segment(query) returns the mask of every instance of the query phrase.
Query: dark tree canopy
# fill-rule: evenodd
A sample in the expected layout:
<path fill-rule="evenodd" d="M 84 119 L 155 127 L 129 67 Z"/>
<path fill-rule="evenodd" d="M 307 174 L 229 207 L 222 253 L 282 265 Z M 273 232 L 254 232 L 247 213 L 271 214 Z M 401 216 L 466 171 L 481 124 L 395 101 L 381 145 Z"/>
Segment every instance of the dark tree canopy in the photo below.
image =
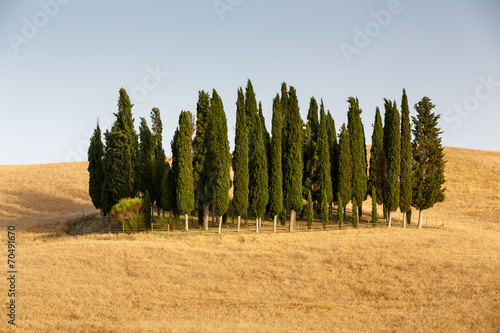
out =
<path fill-rule="evenodd" d="M 332 183 L 333 201 L 336 202 L 338 201 L 338 197 L 339 185 L 338 181 L 339 177 L 339 145 L 337 139 L 337 135 L 335 127 L 335 123 L 333 118 L 329 110 L 326 115 L 327 134 L 330 152 L 331 177 Z"/>
<path fill-rule="evenodd" d="M 383 204 L 383 198 L 382 194 L 384 188 L 386 167 L 385 163 L 384 142 L 383 138 L 384 134 L 383 126 L 379 108 L 377 106 L 376 110 L 375 121 L 373 126 L 372 143 L 370 151 L 369 185 L 369 189 L 375 188 L 378 195 L 377 198 L 377 204 Z"/>
<path fill-rule="evenodd" d="M 141 117 L 139 136 L 140 139 L 138 157 L 138 188 L 140 192 L 145 193 L 147 191 L 150 193 L 154 193 L 154 188 L 155 164 L 155 144 L 153 135 L 147 124 L 145 118 Z"/>
<path fill-rule="evenodd" d="M 283 192 L 282 153 L 281 151 L 282 147 L 283 113 L 279 95 L 277 94 L 273 101 L 272 132 L 271 149 L 270 160 L 271 168 L 269 185 L 270 205 L 270 212 L 274 217 L 283 211 Z"/>
<path fill-rule="evenodd" d="M 89 194 L 92 200 L 93 205 L 97 209 L 102 209 L 102 185 L 104 181 L 104 166 L 103 162 L 104 152 L 104 145 L 102 141 L 102 137 L 100 128 L 98 123 L 90 140 L 90 143 L 88 151 L 88 159 L 89 163 L 88 167 L 89 177 Z"/>
<path fill-rule="evenodd" d="M 268 186 L 268 172 L 267 159 L 263 136 L 263 132 L 260 127 L 261 121 L 254 121 L 254 127 L 255 135 L 253 143 L 254 157 L 250 161 L 249 169 L 251 182 L 249 189 L 249 194 L 250 206 L 256 218 L 261 218 L 263 215 L 269 199 Z M 258 115 L 253 116 L 258 118 Z"/>
<path fill-rule="evenodd" d="M 352 173 L 352 195 L 356 198 L 356 202 L 361 203 L 365 200 L 367 191 L 367 176 L 366 153 L 366 147 L 364 141 L 364 133 L 361 117 L 362 110 L 359 107 L 359 102 L 357 98 L 349 97 L 348 101 L 349 105 L 348 116 L 348 123 L 347 127 L 349 134 L 349 138 L 351 149 Z"/>
<path fill-rule="evenodd" d="M 401 143 L 400 118 L 396 103 L 385 99 L 385 120 L 386 120 L 384 128 L 384 144 L 387 167 L 384 195 L 384 204 L 386 209 L 391 212 L 397 210 L 399 206 L 400 186 L 400 173 L 401 151 L 400 153 Z"/>
<path fill-rule="evenodd" d="M 222 100 L 214 88 L 212 95 L 210 106 L 210 111 L 215 127 L 216 159 L 216 208 L 218 216 L 223 216 L 227 211 L 229 204 L 230 174 L 231 158 L 229 147 L 227 123 L 226 115 L 224 110 Z"/>
<path fill-rule="evenodd" d="M 349 134 L 344 123 L 341 128 L 339 139 L 340 152 L 339 153 L 339 196 L 340 194 L 339 203 L 340 199 L 344 207 L 349 203 L 352 197 L 352 169 L 351 148 Z M 339 211 L 341 208 L 339 205 Z"/>
<path fill-rule="evenodd" d="M 177 205 L 179 212 L 189 214 L 194 208 L 194 185 L 192 165 L 191 132 L 190 118 L 187 111 L 181 111 L 179 119 L 179 130 L 176 144 L 178 151 L 178 156 L 177 160 L 178 166 L 176 182 L 176 193 Z"/>
<path fill-rule="evenodd" d="M 412 155 L 411 134 L 410 114 L 408 105 L 408 101 L 405 89 L 403 89 L 403 93 L 401 105 L 401 159 L 400 188 L 400 204 L 399 202 L 400 211 L 404 213 L 409 211 L 411 209 L 412 197 L 412 163 L 413 159 Z"/>
<path fill-rule="evenodd" d="M 287 111 L 288 117 L 286 151 L 285 155 L 284 186 L 285 205 L 287 209 L 296 210 L 302 209 L 302 171 L 303 167 L 302 154 L 302 146 L 301 142 L 302 136 L 302 120 L 300 116 L 298 102 L 295 87 L 290 87 L 288 99 Z"/>
<path fill-rule="evenodd" d="M 412 150 L 414 162 L 413 167 L 413 206 L 419 210 L 424 210 L 432 207 L 435 203 L 444 201 L 446 188 L 444 187 L 445 179 L 444 173 L 446 161 L 444 159 L 444 153 L 441 141 L 441 137 L 442 132 L 438 125 L 440 115 L 433 114 L 432 110 L 435 106 L 427 96 L 413 106 L 418 114 L 412 118 L 414 124 Z"/>
<path fill-rule="evenodd" d="M 233 155 L 234 185 L 234 192 L 233 205 L 238 216 L 242 216 L 246 214 L 249 204 L 248 195 L 249 197 L 249 180 L 248 131 L 245 108 L 245 103 L 244 94 L 242 88 L 238 88 L 238 96 L 236 104 L 236 120 L 235 147 Z"/>
<path fill-rule="evenodd" d="M 324 110 L 323 101 L 321 101 L 320 117 L 319 158 L 319 170 L 320 190 L 320 194 L 321 202 L 325 199 L 327 203 L 331 203 L 333 200 L 332 183 L 331 176 L 330 153 L 328 134 L 327 119 L 326 115 Z"/>

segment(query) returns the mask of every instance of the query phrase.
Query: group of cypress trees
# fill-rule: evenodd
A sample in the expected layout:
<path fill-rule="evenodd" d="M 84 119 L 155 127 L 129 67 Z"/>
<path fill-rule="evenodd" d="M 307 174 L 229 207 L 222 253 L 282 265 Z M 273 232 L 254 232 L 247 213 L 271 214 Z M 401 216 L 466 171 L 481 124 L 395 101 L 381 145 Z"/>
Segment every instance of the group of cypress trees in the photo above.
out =
<path fill-rule="evenodd" d="M 372 224 L 376 225 L 378 218 L 377 205 L 382 204 L 390 227 L 393 213 L 399 208 L 403 215 L 403 227 L 411 218 L 411 206 L 420 210 L 418 227 L 421 227 L 421 211 L 444 199 L 444 157 L 438 125 L 439 116 L 432 114 L 433 105 L 426 96 L 414 106 L 418 116 L 414 117 L 413 143 L 407 95 L 404 89 L 401 105 L 401 117 L 395 101 L 384 99 L 384 123 L 377 106 L 373 127 L 372 144 L 368 166 L 365 135 L 358 98 L 348 97 L 348 122 L 340 127 L 338 139 L 334 121 L 329 111 L 325 111 L 322 99 L 319 107 L 315 97 L 311 98 L 306 123 L 301 119 L 296 90 L 283 82 L 280 93 L 273 99 L 271 135 L 267 132 L 262 109 L 262 102 L 258 104 L 251 81 L 248 80 L 246 88 L 237 89 L 235 149 L 231 157 L 227 132 L 227 121 L 222 100 L 214 88 L 211 96 L 205 91 L 199 91 L 195 127 L 192 113 L 182 110 L 172 142 L 172 164 L 167 163 L 162 146 L 162 127 L 159 110 L 155 108 L 151 111 L 152 127 L 150 131 L 145 119 L 141 118 L 139 136 L 135 133 L 131 111 L 132 105 L 124 89 L 120 90 L 117 118 L 110 131 L 105 132 L 106 145 L 102 144 L 100 126 L 95 129 L 89 149 L 89 191 L 95 206 L 107 214 L 120 199 L 141 194 L 157 206 L 178 215 L 185 214 L 185 227 L 188 231 L 188 216 L 196 207 L 200 223 L 207 230 L 210 209 L 217 218 L 219 234 L 230 204 L 229 191 L 231 186 L 230 167 L 234 170 L 232 206 L 238 218 L 237 227 L 239 232 L 242 216 L 246 219 L 250 210 L 255 220 L 256 233 L 261 226 L 264 213 L 269 213 L 273 218 L 273 230 L 276 231 L 279 217 L 282 223 L 290 210 L 289 232 L 293 232 L 296 213 L 307 214 L 308 227 L 312 226 L 314 210 L 320 213 L 324 227 L 328 226 L 333 205 L 337 205 L 339 228 L 344 224 L 347 203 L 352 203 L 351 223 L 356 227 L 363 214 L 362 204 L 369 193 L 372 198 Z M 304 212 L 304 200 L 308 208 Z"/>
<path fill-rule="evenodd" d="M 161 199 L 164 191 L 163 178 L 169 168 L 162 145 L 162 125 L 159 109 L 153 108 L 151 112 L 152 132 L 149 128 L 145 119 L 141 117 L 139 136 L 135 131 L 132 115 L 132 104 L 124 88 L 119 90 L 118 111 L 115 115 L 116 119 L 110 131 L 108 130 L 104 133 L 105 145 L 102 141 L 101 130 L 98 123 L 91 138 L 88 153 L 89 164 L 88 168 L 89 174 L 89 193 L 96 208 L 100 209 L 103 216 L 108 215 L 113 207 L 121 198 L 134 197 L 141 193 L 147 202 L 156 202 L 158 209 L 164 207 Z M 150 212 L 146 212 L 146 217 L 150 216 Z"/>

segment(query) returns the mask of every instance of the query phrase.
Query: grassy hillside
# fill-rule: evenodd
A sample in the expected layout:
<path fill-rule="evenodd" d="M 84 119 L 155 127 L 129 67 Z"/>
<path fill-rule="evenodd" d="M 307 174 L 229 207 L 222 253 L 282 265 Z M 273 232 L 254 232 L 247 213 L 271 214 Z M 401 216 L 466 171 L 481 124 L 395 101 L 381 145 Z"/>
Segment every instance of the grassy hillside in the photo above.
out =
<path fill-rule="evenodd" d="M 18 330 L 25 332 L 41 331 L 152 332 L 312 332 L 392 331 L 499 332 L 500 326 L 500 224 L 497 220 L 500 212 L 500 153 L 447 148 L 447 201 L 424 213 L 424 220 L 445 222 L 445 229 L 406 230 L 385 228 L 313 233 L 171 237 L 144 235 L 96 235 L 72 237 L 61 233 L 64 219 L 93 210 L 87 194 L 86 163 L 20 167 L 0 167 L 2 227 L 13 224 L 22 230 L 18 234 Z M 5 319 L 0 325 L 0 331 L 8 330 Z"/>

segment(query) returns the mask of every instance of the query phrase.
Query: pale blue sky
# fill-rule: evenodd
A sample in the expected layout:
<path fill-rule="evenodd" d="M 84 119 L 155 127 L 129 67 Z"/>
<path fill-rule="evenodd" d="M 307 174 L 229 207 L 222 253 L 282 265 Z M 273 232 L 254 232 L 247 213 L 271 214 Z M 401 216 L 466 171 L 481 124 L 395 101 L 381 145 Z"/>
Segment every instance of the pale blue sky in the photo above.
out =
<path fill-rule="evenodd" d="M 266 1 L 260 0 L 124 1 L 42 0 L 38 1 L 0 1 L 0 164 L 28 164 L 85 160 L 89 137 L 99 117 L 102 127 L 110 128 L 120 87 L 126 88 L 135 104 L 133 112 L 138 128 L 140 116 L 149 118 L 151 108 L 160 107 L 164 126 L 164 146 L 169 156 L 170 143 L 181 109 L 195 112 L 198 91 L 216 89 L 222 97 L 228 121 L 230 143 L 234 140 L 236 88 L 246 85 L 248 77 L 252 80 L 258 100 L 262 101 L 268 129 L 270 126 L 272 99 L 283 81 L 297 88 L 302 117 L 306 116 L 310 97 L 323 98 L 326 108 L 332 112 L 337 128 L 346 121 L 347 99 L 351 95 L 359 98 L 367 138 L 370 142 L 375 106 L 383 107 L 383 98 L 395 99 L 400 104 L 402 88 L 406 88 L 411 107 L 426 95 L 436 104 L 435 112 L 443 114 L 440 125 L 445 132 L 444 145 L 500 151 L 500 0 L 389 1 Z"/>

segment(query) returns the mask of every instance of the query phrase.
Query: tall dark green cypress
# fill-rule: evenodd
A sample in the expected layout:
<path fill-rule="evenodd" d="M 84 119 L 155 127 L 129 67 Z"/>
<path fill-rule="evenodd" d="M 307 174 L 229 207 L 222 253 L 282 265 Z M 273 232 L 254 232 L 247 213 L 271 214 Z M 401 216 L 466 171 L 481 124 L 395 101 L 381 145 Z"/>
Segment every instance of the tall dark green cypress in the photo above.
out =
<path fill-rule="evenodd" d="M 379 108 L 377 106 L 372 137 L 372 145 L 370 151 L 369 185 L 369 189 L 375 188 L 377 193 L 377 204 L 383 204 L 383 191 L 384 190 L 386 166 L 384 148 L 384 131 Z M 373 193 L 371 193 L 372 197 Z"/>
<path fill-rule="evenodd" d="M 119 200 L 128 196 L 127 193 L 123 193 L 123 187 L 120 183 L 122 157 L 124 153 L 124 147 L 122 143 L 124 138 L 123 132 L 117 131 L 109 131 L 107 130 L 104 135 L 105 139 L 105 148 L 103 162 L 104 176 L 104 180 L 102 184 L 102 191 L 101 193 L 102 197 L 101 202 L 104 215 L 108 215 L 115 204 L 119 202 Z"/>
<path fill-rule="evenodd" d="M 343 124 L 340 131 L 339 140 L 339 174 L 338 178 L 339 184 L 339 196 L 340 194 L 339 203 L 341 199 L 343 206 L 338 207 L 339 210 L 343 210 L 344 214 L 342 215 L 345 216 L 345 207 L 350 201 L 352 197 L 352 166 L 351 151 L 351 147 L 349 139 L 349 133 L 346 128 L 345 124 Z"/>
<path fill-rule="evenodd" d="M 400 200 L 399 204 L 400 210 L 403 214 L 403 227 L 406 227 L 407 219 L 407 212 L 411 210 L 412 196 L 412 163 L 413 159 L 412 155 L 411 136 L 411 132 L 410 115 L 407 96 L 404 88 L 401 105 L 401 155 L 400 194 Z"/>
<path fill-rule="evenodd" d="M 331 177 L 332 183 L 333 201 L 336 202 L 339 200 L 337 195 L 339 190 L 338 178 L 339 168 L 339 145 L 337 139 L 337 135 L 335 127 L 335 122 L 329 110 L 326 115 L 326 119 L 329 145 L 330 153 Z"/>
<path fill-rule="evenodd" d="M 333 201 L 332 183 L 331 176 L 330 154 L 328 132 L 327 118 L 324 110 L 323 101 L 321 101 L 320 116 L 319 144 L 319 172 L 320 194 L 320 200 L 323 207 L 323 199 L 326 201 L 327 205 Z M 327 211 L 327 215 L 323 222 L 326 223 L 328 222 L 328 209 Z"/>
<path fill-rule="evenodd" d="M 263 132 L 261 128 L 261 122 L 258 120 L 258 115 L 253 115 L 257 118 L 254 122 L 254 134 L 253 149 L 254 153 L 249 165 L 249 170 L 251 182 L 249 186 L 249 195 L 250 207 L 251 207 L 256 219 L 256 232 L 258 232 L 262 217 L 269 199 L 268 186 L 268 173 L 267 158 L 264 143 Z"/>
<path fill-rule="evenodd" d="M 366 147 L 364 141 L 364 132 L 361 117 L 362 110 L 359 107 L 359 102 L 357 98 L 349 97 L 348 100 L 349 105 L 348 118 L 348 123 L 347 127 L 348 129 L 351 148 L 352 168 L 352 195 L 356 198 L 356 202 L 359 204 L 359 210 L 358 215 L 361 216 L 362 208 L 362 204 L 366 197 L 367 189 L 367 176 L 366 153 Z"/>
<path fill-rule="evenodd" d="M 137 192 L 137 177 L 136 173 L 137 165 L 138 138 L 134 128 L 134 120 L 132 117 L 132 105 L 125 89 L 121 88 L 119 94 L 118 107 L 118 111 L 115 115 L 116 119 L 110 131 L 106 131 L 105 137 L 106 141 L 106 145 L 103 162 L 105 176 L 102 191 L 103 208 L 105 213 L 109 213 L 113 205 L 117 203 L 120 199 L 135 196 Z"/>
<path fill-rule="evenodd" d="M 280 99 L 282 110 L 282 129 L 283 127 L 282 136 L 282 151 L 281 149 L 282 157 L 282 167 L 283 175 L 282 179 L 284 179 L 286 175 L 287 165 L 286 155 L 288 138 L 288 126 L 289 121 L 288 106 L 288 88 L 286 83 L 282 81 L 281 88 L 281 99 Z M 279 216 L 281 225 L 284 226 L 286 225 L 287 212 L 287 208 L 284 202 L 283 205 L 283 209 Z M 283 200 L 285 200 L 284 193 L 285 189 L 284 181 L 283 183 Z"/>
<path fill-rule="evenodd" d="M 102 137 L 99 124 L 98 123 L 90 140 L 90 143 L 88 151 L 88 159 L 89 163 L 88 167 L 89 177 L 89 194 L 92 200 L 94 207 L 101 210 L 101 215 L 104 216 L 102 201 L 103 198 L 102 193 L 104 178 L 104 165 L 103 161 L 104 155 L 104 145 L 102 141 Z"/>
<path fill-rule="evenodd" d="M 282 145 L 282 131 L 283 113 L 279 95 L 277 94 L 273 101 L 272 132 L 271 149 L 270 160 L 271 168 L 269 184 L 270 208 L 270 212 L 273 217 L 273 231 L 276 232 L 277 217 L 283 210 L 283 194 L 282 151 L 281 153 Z"/>
<path fill-rule="evenodd" d="M 302 180 L 303 184 L 303 198 L 307 200 L 308 192 L 311 189 L 313 201 L 317 201 L 320 199 L 318 191 L 320 182 L 318 173 L 319 153 L 318 153 L 319 137 L 318 105 L 315 98 L 311 96 L 307 119 L 307 121 L 304 133 L 303 152 L 303 176 Z"/>
<path fill-rule="evenodd" d="M 229 205 L 229 191 L 231 182 L 230 175 L 231 157 L 229 147 L 227 123 L 226 115 L 224 110 L 222 101 L 215 89 L 213 91 L 210 105 L 211 109 L 211 114 L 215 123 L 216 161 L 216 186 L 215 190 L 216 194 L 216 211 L 219 222 L 219 227 L 218 232 L 221 233 L 222 217 L 227 212 Z"/>
<path fill-rule="evenodd" d="M 248 131 L 249 149 L 249 162 L 254 158 L 254 151 L 256 136 L 256 122 L 260 122 L 260 118 L 258 116 L 258 110 L 257 103 L 253 86 L 250 79 L 248 79 L 246 88 L 245 93 L 245 108 L 247 124 Z M 250 179 L 250 183 L 252 183 L 252 179 Z"/>
<path fill-rule="evenodd" d="M 210 97 L 208 93 L 200 90 L 198 98 L 197 107 L 196 132 L 193 142 L 193 163 L 197 202 L 199 211 L 203 211 L 203 219 L 204 230 L 208 230 L 208 223 L 209 205 L 213 203 L 215 199 L 216 149 L 215 134 L 215 128 L 210 111 Z"/>
<path fill-rule="evenodd" d="M 180 214 L 178 207 L 177 200 L 177 181 L 179 169 L 179 148 L 178 144 L 180 135 L 179 128 L 177 128 L 171 141 L 171 147 L 172 159 L 171 166 L 166 168 L 165 186 L 163 186 L 163 194 L 162 198 L 164 209 L 170 211 L 174 214 L 175 218 L 178 218 Z"/>
<path fill-rule="evenodd" d="M 412 117 L 414 126 L 413 131 L 412 153 L 414 161 L 413 166 L 413 175 L 412 179 L 413 185 L 413 201 L 412 206 L 419 210 L 418 228 L 422 228 L 422 210 L 430 208 L 436 203 L 444 201 L 446 188 L 443 186 L 445 182 L 445 166 L 444 153 L 441 141 L 442 130 L 437 126 L 441 115 L 436 115 L 431 111 L 435 106 L 428 97 L 424 97 L 414 107 L 417 113 L 416 117 Z"/>
<path fill-rule="evenodd" d="M 166 172 L 166 155 L 163 146 L 163 134 L 162 136 L 163 129 L 160 112 L 159 108 L 153 108 L 151 112 L 152 130 L 153 138 L 154 142 L 155 162 L 154 179 L 153 190 L 151 194 L 150 192 L 152 202 L 155 202 L 159 212 L 159 208 L 164 208 L 162 205 L 162 194 L 163 196 L 162 188 L 163 180 L 165 176 Z"/>
<path fill-rule="evenodd" d="M 297 95 L 294 87 L 290 87 L 287 109 L 288 118 L 285 160 L 284 187 L 285 205 L 291 212 L 289 231 L 293 232 L 294 223 L 297 210 L 302 209 L 303 205 L 302 198 L 302 173 L 303 167 L 301 143 L 302 141 L 302 120 L 300 116 Z"/>
<path fill-rule="evenodd" d="M 400 188 L 400 173 L 401 169 L 400 165 L 401 159 L 401 142 L 400 119 L 399 112 L 397 108 L 396 102 L 393 103 L 385 98 L 385 105 L 386 111 L 384 133 L 384 146 L 387 164 L 386 178 L 384 196 L 384 204 L 388 214 L 388 225 L 390 228 L 391 222 L 392 212 L 397 210 L 399 206 Z"/>
<path fill-rule="evenodd" d="M 194 183 L 192 165 L 192 155 L 191 128 L 190 117 L 187 111 L 181 111 L 179 119 L 179 134 L 177 139 L 178 155 L 178 169 L 176 181 L 176 187 L 177 205 L 180 212 L 185 214 L 185 229 L 187 232 L 189 228 L 188 224 L 189 214 L 194 208 Z"/>
<path fill-rule="evenodd" d="M 246 214 L 249 204 L 249 160 L 248 153 L 249 149 L 248 144 L 248 131 L 245 108 L 245 98 L 242 88 L 238 89 L 236 108 L 236 114 L 235 147 L 233 155 L 234 187 L 234 192 L 233 205 L 238 216 L 237 230 L 239 233 L 241 217 Z"/>
<path fill-rule="evenodd" d="M 155 147 L 153 135 L 146 122 L 145 118 L 141 117 L 140 120 L 141 120 L 139 132 L 140 144 L 139 142 L 138 163 L 138 184 L 137 188 L 144 194 L 148 191 L 150 193 L 154 193 L 153 184 L 154 186 L 155 166 Z"/>
<path fill-rule="evenodd" d="M 119 172 L 113 176 L 117 178 L 117 183 L 120 188 L 116 190 L 120 199 L 135 196 L 137 189 L 137 173 L 136 175 L 137 167 L 138 137 L 135 131 L 134 124 L 134 120 L 132 116 L 132 110 L 133 104 L 131 104 L 129 97 L 125 89 L 121 88 L 119 92 L 118 111 L 115 115 L 116 119 L 110 132 L 120 132 L 117 144 L 120 146 L 122 151 Z"/>

